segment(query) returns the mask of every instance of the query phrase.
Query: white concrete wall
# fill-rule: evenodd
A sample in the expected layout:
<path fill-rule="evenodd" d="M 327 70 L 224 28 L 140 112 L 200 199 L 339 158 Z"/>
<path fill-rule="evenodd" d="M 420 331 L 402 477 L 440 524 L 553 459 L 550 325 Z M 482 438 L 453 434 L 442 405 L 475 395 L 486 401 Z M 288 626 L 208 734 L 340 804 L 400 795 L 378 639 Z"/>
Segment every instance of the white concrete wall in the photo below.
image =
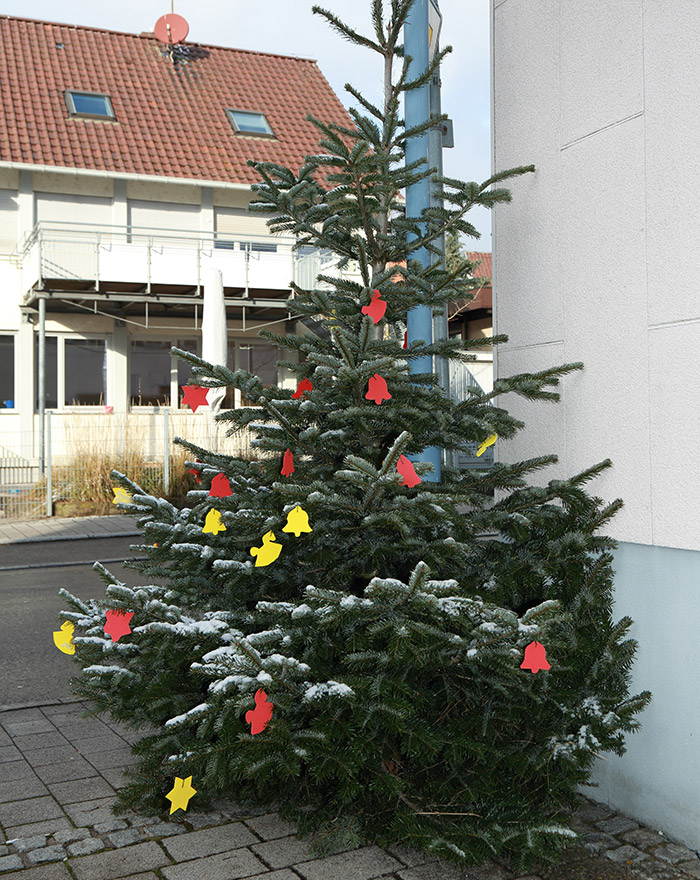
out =
<path fill-rule="evenodd" d="M 608 501 L 621 496 L 626 505 L 607 530 L 624 544 L 618 556 L 619 609 L 636 620 L 634 636 L 640 639 L 640 665 L 635 667 L 635 690 L 652 689 L 656 698 L 641 718 L 643 732 L 629 737 L 630 753 L 619 760 L 610 755 L 595 770 L 602 787 L 591 794 L 694 847 L 700 846 L 700 805 L 694 780 L 700 763 L 700 745 L 688 724 L 697 724 L 696 667 L 691 660 L 696 638 L 690 626 L 700 572 L 700 468 L 696 467 L 700 429 L 700 247 L 700 118 L 696 110 L 700 87 L 700 4 L 695 0 L 617 0 L 492 0 L 494 129 L 493 170 L 534 163 L 538 170 L 511 183 L 513 202 L 494 210 L 494 330 L 511 338 L 495 350 L 498 377 L 581 360 L 586 369 L 563 380 L 561 404 L 525 403 L 509 396 L 502 402 L 528 425 L 512 442 L 499 442 L 497 455 L 506 462 L 555 451 L 561 462 L 538 477 L 541 482 L 569 475 L 609 456 L 614 466 L 591 488 Z M 659 671 L 659 653 L 668 649 L 676 660 Z M 685 572 L 682 584 L 668 574 L 676 568 Z M 653 566 L 644 560 L 655 551 Z"/>

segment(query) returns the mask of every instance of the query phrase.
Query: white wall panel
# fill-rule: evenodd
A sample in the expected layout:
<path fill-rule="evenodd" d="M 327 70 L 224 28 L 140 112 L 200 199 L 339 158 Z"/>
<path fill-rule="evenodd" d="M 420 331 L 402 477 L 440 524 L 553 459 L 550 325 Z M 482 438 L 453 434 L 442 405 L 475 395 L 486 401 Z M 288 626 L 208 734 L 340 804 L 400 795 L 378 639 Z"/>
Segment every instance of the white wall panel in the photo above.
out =
<path fill-rule="evenodd" d="M 670 6 L 658 0 L 645 2 L 645 66 L 647 175 L 646 179 L 648 236 L 651 258 L 649 262 L 649 321 L 653 324 L 700 317 L 700 140 L 699 108 L 700 82 L 700 57 L 698 53 L 698 39 L 700 35 L 700 4 L 695 0 L 677 0 Z"/>
<path fill-rule="evenodd" d="M 104 225 L 110 225 L 112 221 L 112 198 L 91 196 L 41 192 L 35 192 L 35 222 L 66 223 Z"/>
<path fill-rule="evenodd" d="M 196 232 L 199 228 L 199 221 L 200 207 L 193 205 L 128 199 L 128 223 L 130 227 L 144 227 L 150 229 L 158 229 L 179 231 Z"/>
<path fill-rule="evenodd" d="M 6 189 L 0 189 L 0 254 L 8 254 L 15 250 L 18 239 L 18 192 Z"/>
<path fill-rule="evenodd" d="M 628 117 L 643 110 L 643 73 L 642 0 L 560 0 L 561 118 L 562 145 L 568 143 Z"/>

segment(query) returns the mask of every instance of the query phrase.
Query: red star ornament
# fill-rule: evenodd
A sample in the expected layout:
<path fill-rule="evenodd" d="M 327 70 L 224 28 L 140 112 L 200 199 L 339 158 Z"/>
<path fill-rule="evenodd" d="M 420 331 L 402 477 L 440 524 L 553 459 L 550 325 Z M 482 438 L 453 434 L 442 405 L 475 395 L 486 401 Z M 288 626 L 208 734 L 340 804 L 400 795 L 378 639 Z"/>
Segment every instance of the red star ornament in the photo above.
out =
<path fill-rule="evenodd" d="M 370 316 L 374 324 L 376 324 L 383 318 L 386 311 L 387 305 L 386 301 L 382 300 L 380 291 L 375 289 L 373 292 L 370 304 L 363 306 L 361 310 L 363 314 Z"/>
<path fill-rule="evenodd" d="M 255 709 L 246 712 L 246 722 L 251 725 L 251 734 L 256 734 L 262 732 L 271 718 L 274 703 L 267 701 L 267 693 L 262 689 L 258 689 L 255 694 Z"/>
<path fill-rule="evenodd" d="M 209 389 L 204 387 L 195 385 L 193 386 L 186 385 L 181 387 L 184 393 L 183 404 L 189 405 L 194 413 L 199 406 L 204 406 L 208 405 L 207 397 L 207 393 Z"/>
<path fill-rule="evenodd" d="M 228 478 L 222 473 L 220 473 L 213 478 L 208 496 L 215 497 L 228 497 L 232 495 L 232 492 Z"/>
<path fill-rule="evenodd" d="M 105 633 L 111 636 L 113 642 L 118 642 L 121 637 L 132 633 L 130 622 L 135 612 L 126 612 L 118 610 L 106 610 L 106 617 L 107 619 L 104 628 Z"/>
<path fill-rule="evenodd" d="M 292 396 L 293 399 L 300 399 L 304 393 L 310 392 L 313 390 L 313 386 L 312 382 L 308 379 L 302 379 L 298 384 L 297 389 Z"/>
<path fill-rule="evenodd" d="M 405 456 L 401 455 L 397 463 L 397 470 L 402 478 L 400 483 L 411 488 L 423 481 L 416 473 L 412 462 Z"/>
<path fill-rule="evenodd" d="M 283 458 L 283 462 L 281 471 L 281 475 L 288 477 L 293 473 L 294 473 L 293 454 L 289 448 L 288 448 L 284 454 Z"/>
<path fill-rule="evenodd" d="M 383 400 L 389 400 L 392 396 L 389 392 L 385 379 L 376 373 L 369 380 L 368 391 L 365 396 L 366 399 L 373 400 L 376 404 L 380 405 Z"/>

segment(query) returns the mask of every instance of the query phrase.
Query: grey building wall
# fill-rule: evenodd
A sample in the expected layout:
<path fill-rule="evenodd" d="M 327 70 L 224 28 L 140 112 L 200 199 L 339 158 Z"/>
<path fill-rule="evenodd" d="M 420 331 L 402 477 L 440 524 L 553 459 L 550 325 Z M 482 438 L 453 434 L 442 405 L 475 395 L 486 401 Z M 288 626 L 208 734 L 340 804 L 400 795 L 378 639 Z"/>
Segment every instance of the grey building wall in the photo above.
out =
<path fill-rule="evenodd" d="M 617 555 L 616 615 L 630 614 L 636 622 L 632 635 L 641 642 L 632 688 L 653 690 L 655 700 L 641 718 L 643 730 L 629 737 L 629 752 L 625 757 L 606 756 L 595 769 L 600 788 L 588 793 L 696 848 L 700 847 L 700 726 L 697 630 L 700 620 L 700 469 L 696 466 L 700 433 L 700 289 L 700 116 L 697 111 L 700 92 L 700 2 L 689 0 L 492 0 L 494 130 L 493 169 L 533 163 L 538 170 L 512 183 L 513 203 L 497 208 L 494 219 L 494 328 L 511 339 L 495 351 L 497 376 L 581 360 L 586 368 L 563 381 L 563 403 L 552 405 L 507 399 L 503 402 L 529 426 L 513 441 L 498 444 L 497 456 L 505 462 L 556 451 L 561 462 L 540 477 L 544 481 L 573 473 L 610 456 L 614 466 L 593 488 L 606 499 L 623 497 L 625 506 L 608 531 L 622 543 Z"/>

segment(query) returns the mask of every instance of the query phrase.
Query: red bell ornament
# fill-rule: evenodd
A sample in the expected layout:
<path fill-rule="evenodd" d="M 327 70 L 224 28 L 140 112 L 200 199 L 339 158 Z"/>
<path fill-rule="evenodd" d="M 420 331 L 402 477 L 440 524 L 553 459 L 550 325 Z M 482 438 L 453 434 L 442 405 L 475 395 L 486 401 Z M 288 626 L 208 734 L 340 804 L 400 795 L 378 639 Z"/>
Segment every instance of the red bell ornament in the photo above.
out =
<path fill-rule="evenodd" d="M 524 659 L 519 668 L 528 669 L 534 673 L 542 669 L 550 669 L 550 664 L 547 662 L 545 648 L 540 642 L 532 642 L 525 647 Z"/>

